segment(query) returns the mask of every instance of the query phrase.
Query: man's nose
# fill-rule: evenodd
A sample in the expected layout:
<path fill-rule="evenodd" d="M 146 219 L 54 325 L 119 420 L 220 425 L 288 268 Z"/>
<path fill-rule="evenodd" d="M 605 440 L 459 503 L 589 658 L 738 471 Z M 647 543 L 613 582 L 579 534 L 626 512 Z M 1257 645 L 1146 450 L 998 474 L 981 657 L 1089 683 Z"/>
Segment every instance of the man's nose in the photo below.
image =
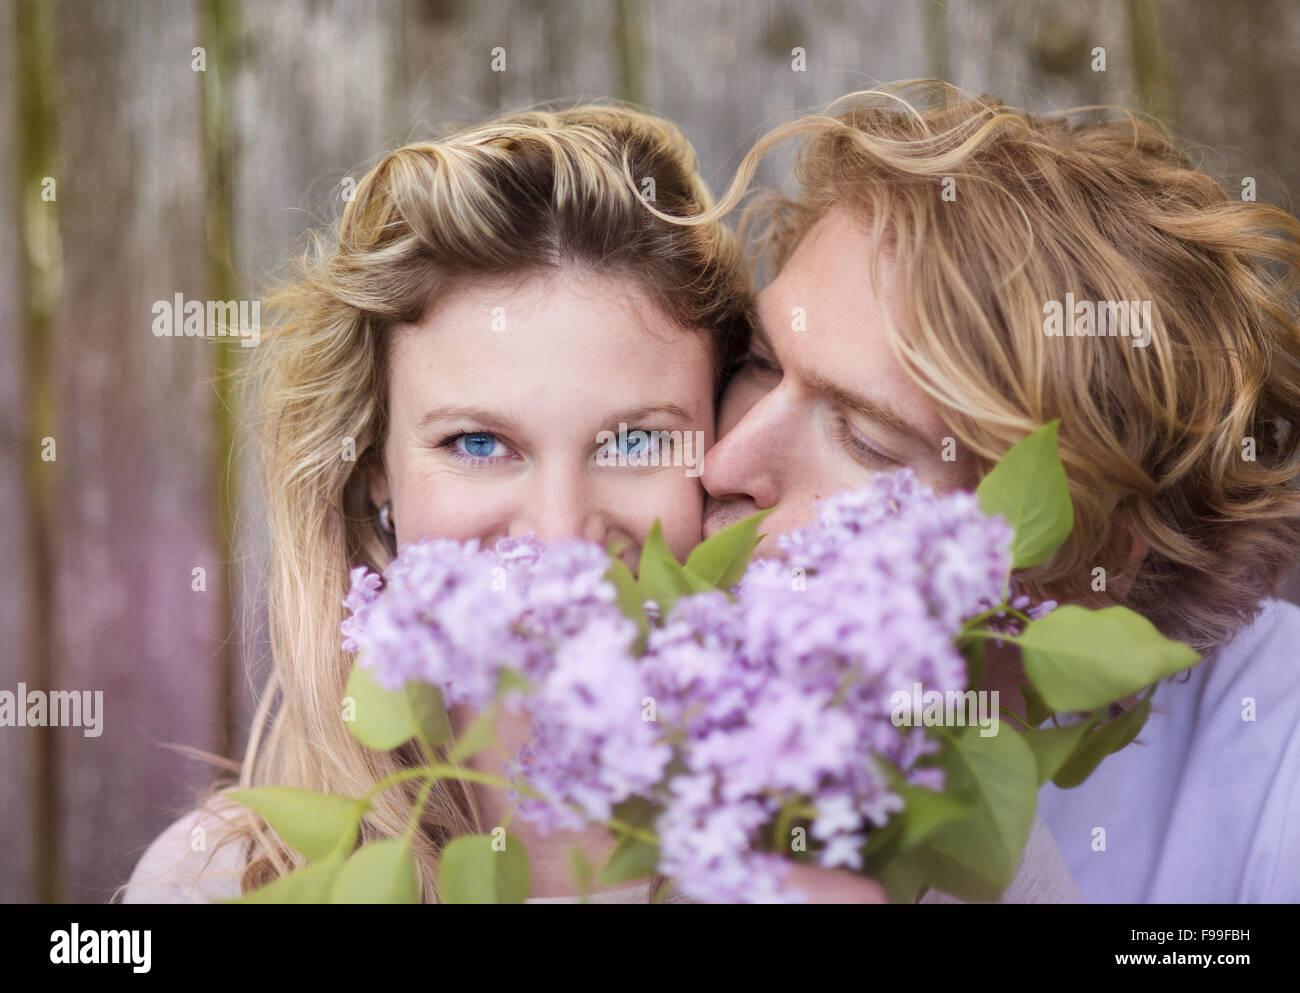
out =
<path fill-rule="evenodd" d="M 720 500 L 748 498 L 761 510 L 780 502 L 781 482 L 791 455 L 792 398 L 784 387 L 779 387 L 761 396 L 705 455 L 701 480 L 710 497 Z"/>

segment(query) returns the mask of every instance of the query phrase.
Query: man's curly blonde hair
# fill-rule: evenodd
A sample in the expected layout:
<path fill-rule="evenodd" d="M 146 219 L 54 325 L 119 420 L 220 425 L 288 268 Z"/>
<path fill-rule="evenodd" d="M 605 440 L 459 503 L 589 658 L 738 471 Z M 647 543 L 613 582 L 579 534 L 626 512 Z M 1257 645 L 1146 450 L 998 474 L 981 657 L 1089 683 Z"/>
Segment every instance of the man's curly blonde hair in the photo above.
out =
<path fill-rule="evenodd" d="M 745 159 L 730 190 L 700 220 L 712 220 L 738 203 L 763 155 L 781 141 L 802 137 L 793 198 L 769 193 L 749 205 L 741 231 L 778 268 L 805 234 L 831 208 L 843 207 L 870 225 L 873 251 L 894 267 L 901 300 L 892 318 L 891 346 L 984 473 L 1016 441 L 1051 419 L 1060 418 L 1059 444 L 1075 507 L 1075 532 L 1051 560 L 1023 576 L 1035 589 L 1078 602 L 1106 601 L 1092 586 L 1099 566 L 1113 588 L 1124 574 L 1129 553 L 1128 523 L 1150 546 L 1125 600 L 1164 631 L 1205 653 L 1228 640 L 1294 570 L 1300 539 L 1297 449 L 1300 444 L 1300 326 L 1297 319 L 1300 222 L 1276 206 L 1236 199 L 1184 157 L 1164 127 L 1098 107 L 1045 118 L 927 79 L 847 96 L 822 113 L 782 125 L 763 138 Z M 1044 333 L 1045 306 L 1070 294 L 1091 301 L 1150 301 L 1150 343 L 1142 348 L 1126 337 L 1052 337 Z"/>

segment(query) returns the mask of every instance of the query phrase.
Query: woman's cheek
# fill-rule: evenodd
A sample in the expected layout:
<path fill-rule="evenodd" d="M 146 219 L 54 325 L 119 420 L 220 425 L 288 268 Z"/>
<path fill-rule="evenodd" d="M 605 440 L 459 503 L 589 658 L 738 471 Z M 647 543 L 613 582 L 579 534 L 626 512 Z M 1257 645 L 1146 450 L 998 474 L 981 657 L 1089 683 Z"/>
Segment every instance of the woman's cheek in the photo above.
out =
<path fill-rule="evenodd" d="M 491 499 L 486 499 L 480 487 L 460 485 L 457 479 L 445 475 L 438 479 L 420 479 L 402 491 L 395 503 L 403 507 L 397 521 L 398 543 L 412 542 L 423 538 L 446 539 L 462 541 L 484 537 L 501 529 L 501 516 Z"/>
<path fill-rule="evenodd" d="M 680 561 L 684 561 L 687 555 L 701 541 L 704 492 L 698 478 L 686 476 L 680 469 L 672 469 L 664 473 L 660 486 L 644 486 L 639 489 L 640 501 L 637 512 L 638 524 L 634 533 L 643 542 L 655 520 L 659 519 L 665 543 Z"/>

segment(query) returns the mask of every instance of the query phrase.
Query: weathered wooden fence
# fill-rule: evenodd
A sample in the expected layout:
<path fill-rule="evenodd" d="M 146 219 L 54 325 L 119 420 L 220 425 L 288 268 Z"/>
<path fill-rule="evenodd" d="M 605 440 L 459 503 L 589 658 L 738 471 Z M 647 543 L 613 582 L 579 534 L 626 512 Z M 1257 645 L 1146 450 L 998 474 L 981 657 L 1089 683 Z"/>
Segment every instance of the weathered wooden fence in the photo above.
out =
<path fill-rule="evenodd" d="M 326 0 L 273 4 L 241 0 L 22 0 L 0 6 L 0 417 L 0 689 L 102 689 L 106 714 L 98 738 L 72 728 L 0 728 L 0 901 L 103 901 L 127 876 L 145 845 L 211 775 L 211 767 L 161 746 L 170 741 L 238 757 L 265 662 L 254 569 L 261 553 L 259 514 L 226 375 L 241 358 L 238 344 L 151 334 L 154 301 L 254 298 L 299 231 L 338 210 L 342 180 L 388 147 L 447 125 L 546 99 L 621 98 L 644 104 L 678 121 L 697 146 L 709 181 L 719 189 L 750 142 L 771 123 L 877 81 L 933 75 L 1040 110 L 1111 101 L 1167 115 L 1185 135 L 1218 149 L 1206 162 L 1231 180 L 1255 175 L 1261 198 L 1286 203 L 1285 190 L 1300 190 L 1300 116 L 1287 110 L 1300 62 L 1300 6 L 1286 0 L 1215 4 L 1160 0 L 849 0 L 536 2 Z M 493 48 L 505 49 L 506 72 L 492 71 Z M 794 71 L 795 48 L 803 49 L 806 71 Z M 1097 48 L 1105 48 L 1105 71 L 1094 70 Z M 779 179 L 780 159 L 764 178 Z"/>

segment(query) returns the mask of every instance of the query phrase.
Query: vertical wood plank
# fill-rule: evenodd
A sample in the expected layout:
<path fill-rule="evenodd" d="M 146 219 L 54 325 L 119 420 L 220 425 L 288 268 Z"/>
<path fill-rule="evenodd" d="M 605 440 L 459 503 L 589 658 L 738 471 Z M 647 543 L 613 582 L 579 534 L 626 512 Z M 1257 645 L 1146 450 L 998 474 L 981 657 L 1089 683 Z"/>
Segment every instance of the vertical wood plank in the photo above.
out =
<path fill-rule="evenodd" d="M 1273 202 L 1293 212 L 1300 211 L 1300 117 L 1286 110 L 1286 98 L 1300 71 L 1300 6 L 1283 0 L 1260 0 L 1256 3 L 1230 6 L 1200 5 L 1194 18 L 1188 17 L 1182 5 L 1166 2 L 1159 4 L 1159 31 L 1164 43 L 1169 76 L 1173 83 L 1172 105 L 1178 124 L 1189 137 L 1205 145 L 1205 166 L 1227 179 L 1230 193 L 1240 195 L 1240 180 L 1247 175 L 1256 178 L 1258 199 Z"/>
<path fill-rule="evenodd" d="M 24 308 L 26 300 L 20 214 L 32 193 L 23 182 L 18 137 L 21 127 L 20 97 L 24 90 L 20 77 L 16 8 L 6 3 L 0 10 L 0 281 L 0 509 L 0 560 L 9 566 L 0 572 L 0 637 L 6 649 L 0 657 L 0 690 L 16 692 L 19 682 L 34 678 L 31 627 L 33 617 L 30 530 L 25 482 L 33 448 L 38 443 L 29 414 L 30 397 L 25 380 L 26 361 Z M 0 728 L 0 853 L 0 902 L 25 903 L 39 900 L 35 811 L 43 785 L 37 773 L 34 733 L 29 728 Z"/>
<path fill-rule="evenodd" d="M 642 5 L 641 17 L 649 55 L 648 104 L 679 124 L 698 149 L 705 178 L 716 192 L 725 188 L 744 153 L 772 125 L 821 108 L 836 97 L 885 82 L 925 75 L 923 7 L 916 3 L 853 3 L 837 0 L 813 7 L 785 0 L 741 5 L 701 5 L 684 0 Z M 782 185 L 790 170 L 793 148 L 787 147 L 767 159 L 758 179 L 766 185 Z M 802 50 L 804 70 L 796 70 L 796 47 Z"/>
<path fill-rule="evenodd" d="M 498 0 L 475 3 L 428 0 L 407 5 L 403 28 L 405 114 L 413 129 L 412 137 L 438 136 L 454 124 L 477 124 L 492 116 L 546 102 L 572 103 L 603 98 L 640 100 L 636 82 L 628 76 L 621 27 L 636 20 L 639 0 L 592 4 L 574 0 L 551 0 L 525 5 Z M 494 49 L 504 50 L 504 71 L 494 70 Z"/>
<path fill-rule="evenodd" d="M 401 96 L 401 5 L 363 0 L 330 0 L 312 5 L 267 5 L 255 2 L 227 3 L 235 59 L 223 84 L 223 99 L 228 100 L 230 157 L 234 187 L 230 214 L 232 275 L 241 299 L 259 299 L 290 255 L 303 229 L 325 223 L 342 211 L 342 177 L 359 177 L 366 162 L 378 157 L 403 134 Z M 238 516 L 236 524 L 239 599 L 235 623 L 241 636 L 233 704 L 239 730 L 237 758 L 242 756 L 256 702 L 269 671 L 263 576 L 268 548 L 251 438 L 241 432 L 234 461 L 237 476 Z"/>
<path fill-rule="evenodd" d="M 103 735 L 89 738 L 73 727 L 54 731 L 58 793 L 61 900 L 100 901 L 125 880 L 143 848 L 174 814 L 187 807 L 209 770 L 161 746 L 170 741 L 212 750 L 220 742 L 219 640 L 227 634 L 212 594 L 191 589 L 193 568 L 219 573 L 212 532 L 210 393 L 211 342 L 202 337 L 157 337 L 152 331 L 155 301 L 207 300 L 198 81 L 190 51 L 201 42 L 194 4 L 149 0 L 133 4 L 64 4 L 58 9 L 57 44 L 62 132 L 59 192 L 64 288 L 54 331 L 59 427 L 55 559 L 56 688 L 104 691 Z"/>
<path fill-rule="evenodd" d="M 940 4 L 944 10 L 943 28 L 948 46 L 950 81 L 974 93 L 987 93 L 1034 112 L 1043 113 L 1091 104 L 1116 103 L 1136 109 L 1137 71 L 1131 40 L 1129 5 L 1123 0 L 1099 0 L 1085 5 L 1073 0 L 975 0 L 960 4 Z M 1105 69 L 1093 69 L 1097 48 L 1105 49 Z"/>
<path fill-rule="evenodd" d="M 240 55 L 231 86 L 235 186 L 234 223 L 237 274 L 244 286 L 259 286 L 285 258 L 295 238 L 304 228 L 337 213 L 341 206 L 340 179 L 365 161 L 378 157 L 401 130 L 397 88 L 400 71 L 400 6 L 368 0 L 329 0 L 309 5 L 266 5 L 254 2 L 236 3 L 235 46 Z"/>

